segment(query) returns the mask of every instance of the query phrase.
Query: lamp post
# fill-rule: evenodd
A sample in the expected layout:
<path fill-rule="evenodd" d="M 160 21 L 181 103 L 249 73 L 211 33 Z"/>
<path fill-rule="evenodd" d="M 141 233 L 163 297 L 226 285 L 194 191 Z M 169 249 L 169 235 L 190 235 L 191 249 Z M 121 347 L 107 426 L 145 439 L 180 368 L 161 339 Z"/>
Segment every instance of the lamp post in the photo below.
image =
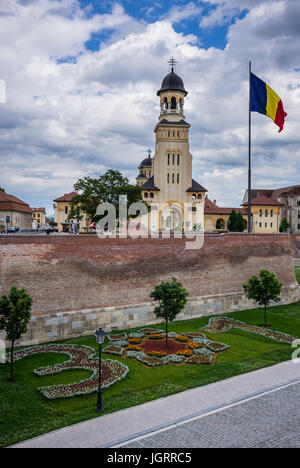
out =
<path fill-rule="evenodd" d="M 98 395 L 97 408 L 97 412 L 99 413 L 103 412 L 102 392 L 101 381 L 102 374 L 101 363 L 101 351 L 102 351 L 101 347 L 105 340 L 106 335 L 105 331 L 101 328 L 99 328 L 95 333 L 95 335 L 94 335 L 99 346 L 99 380 Z"/>

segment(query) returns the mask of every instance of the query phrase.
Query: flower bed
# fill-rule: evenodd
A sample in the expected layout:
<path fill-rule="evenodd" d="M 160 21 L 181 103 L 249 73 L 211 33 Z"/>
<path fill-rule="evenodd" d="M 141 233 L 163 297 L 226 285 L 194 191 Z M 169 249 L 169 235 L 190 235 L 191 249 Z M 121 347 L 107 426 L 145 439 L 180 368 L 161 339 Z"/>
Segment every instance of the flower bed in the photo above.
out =
<path fill-rule="evenodd" d="M 193 352 L 193 351 L 188 349 L 184 349 L 184 350 L 177 351 L 176 354 L 179 355 L 186 357 L 192 356 Z"/>
<path fill-rule="evenodd" d="M 113 354 L 121 356 L 124 352 L 124 347 L 118 346 L 120 345 L 112 344 L 105 347 L 103 350 L 104 353 Z"/>
<path fill-rule="evenodd" d="M 244 323 L 244 322 L 229 318 L 211 318 L 207 326 L 203 327 L 203 329 L 210 333 L 223 333 L 228 331 L 232 328 L 236 328 L 263 336 L 284 343 L 291 344 L 296 338 L 290 335 L 277 331 L 275 331 L 261 327 Z"/>
<path fill-rule="evenodd" d="M 65 370 L 87 370 L 91 372 L 91 376 L 87 379 L 78 383 L 67 385 L 61 385 L 42 387 L 38 389 L 45 397 L 49 399 L 70 398 L 75 396 L 88 394 L 96 392 L 98 388 L 99 374 L 99 363 L 98 359 L 93 359 L 95 355 L 94 349 L 84 346 L 60 344 L 62 345 L 45 345 L 28 348 L 14 352 L 15 360 L 19 360 L 32 355 L 44 353 L 54 353 L 67 354 L 70 358 L 63 363 L 34 370 L 34 374 L 41 376 L 54 375 L 62 372 Z M 102 388 L 107 388 L 124 378 L 129 371 L 128 367 L 116 360 L 107 359 L 102 361 L 102 380 Z"/>
<path fill-rule="evenodd" d="M 123 332 L 121 333 L 115 334 L 111 334 L 113 333 L 107 335 L 108 340 L 111 341 L 126 340 L 127 336 L 127 333 Z"/>
<path fill-rule="evenodd" d="M 195 342 L 191 342 L 190 344 L 189 342 L 188 348 L 192 350 L 200 348 L 201 346 L 199 343 Z"/>
<path fill-rule="evenodd" d="M 161 334 L 149 334 L 148 337 L 149 340 L 161 340 L 165 339 L 165 336 Z"/>
<path fill-rule="evenodd" d="M 109 346 L 105 347 L 105 352 L 111 352 L 129 358 L 133 358 L 146 365 L 151 367 L 165 365 L 171 363 L 177 364 L 187 362 L 195 364 L 213 364 L 213 357 L 215 352 L 225 351 L 229 346 L 209 340 L 203 332 L 191 332 L 179 334 L 174 332 L 168 333 L 168 347 L 166 347 L 165 332 L 151 328 L 143 328 L 135 332 L 130 333 L 126 341 L 124 336 L 121 334 L 108 336 L 110 341 Z M 211 342 L 211 348 L 207 345 Z M 125 350 L 121 355 L 121 349 Z M 121 335 L 124 337 L 120 341 Z M 117 336 L 118 340 L 114 340 Z"/>
<path fill-rule="evenodd" d="M 146 353 L 148 354 L 146 355 L 160 358 L 166 356 L 167 354 L 166 352 L 162 351 L 150 351 Z"/>
<path fill-rule="evenodd" d="M 127 340 L 130 345 L 136 344 L 140 344 L 142 340 L 140 339 L 142 338 L 130 338 Z"/>
<path fill-rule="evenodd" d="M 186 336 L 182 335 L 178 335 L 175 337 L 176 341 L 183 342 L 185 343 L 189 341 L 189 338 Z"/>
<path fill-rule="evenodd" d="M 129 345 L 127 348 L 128 351 L 142 351 L 142 348 L 140 346 L 136 345 Z"/>

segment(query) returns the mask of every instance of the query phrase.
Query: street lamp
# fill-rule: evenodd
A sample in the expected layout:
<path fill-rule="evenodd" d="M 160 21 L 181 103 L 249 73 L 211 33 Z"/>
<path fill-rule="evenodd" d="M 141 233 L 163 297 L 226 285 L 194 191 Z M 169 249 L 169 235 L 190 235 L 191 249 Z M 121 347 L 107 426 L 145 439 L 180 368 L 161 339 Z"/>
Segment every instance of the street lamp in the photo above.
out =
<path fill-rule="evenodd" d="M 98 395 L 97 408 L 97 412 L 99 413 L 103 412 L 102 394 L 101 381 L 102 374 L 101 363 L 101 347 L 105 340 L 106 335 L 105 331 L 101 328 L 99 328 L 95 333 L 95 335 L 94 335 L 99 346 L 99 380 Z"/>

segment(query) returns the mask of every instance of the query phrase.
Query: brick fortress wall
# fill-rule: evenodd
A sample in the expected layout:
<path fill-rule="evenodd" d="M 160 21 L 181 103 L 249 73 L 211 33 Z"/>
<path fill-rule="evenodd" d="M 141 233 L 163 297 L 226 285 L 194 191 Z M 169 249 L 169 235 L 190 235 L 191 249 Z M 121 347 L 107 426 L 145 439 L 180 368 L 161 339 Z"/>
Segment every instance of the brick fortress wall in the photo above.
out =
<path fill-rule="evenodd" d="M 25 287 L 34 300 L 33 312 L 36 329 L 44 328 L 39 339 L 35 333 L 30 332 L 25 341 L 45 341 L 45 337 L 51 338 L 89 334 L 99 323 L 110 329 L 126 328 L 153 322 L 153 307 L 149 300 L 149 294 L 156 284 L 175 275 L 190 292 L 190 300 L 184 318 L 222 312 L 251 306 L 242 293 L 242 283 L 262 268 L 274 271 L 284 285 L 283 302 L 291 302 L 298 299 L 298 294 L 292 260 L 294 255 L 289 235 L 264 235 L 226 234 L 218 236 L 206 236 L 204 247 L 199 250 L 185 250 L 185 239 L 99 239 L 95 236 L 17 236 L 0 238 L 0 294 L 7 292 L 11 285 Z"/>

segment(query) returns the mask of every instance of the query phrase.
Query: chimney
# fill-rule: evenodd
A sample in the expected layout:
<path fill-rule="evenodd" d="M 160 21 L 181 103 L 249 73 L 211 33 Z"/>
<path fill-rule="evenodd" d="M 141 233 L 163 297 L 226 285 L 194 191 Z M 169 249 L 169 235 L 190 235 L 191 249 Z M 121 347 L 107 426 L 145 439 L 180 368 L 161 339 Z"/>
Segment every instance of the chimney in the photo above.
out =
<path fill-rule="evenodd" d="M 214 206 L 216 206 L 216 200 L 213 201 Z"/>

